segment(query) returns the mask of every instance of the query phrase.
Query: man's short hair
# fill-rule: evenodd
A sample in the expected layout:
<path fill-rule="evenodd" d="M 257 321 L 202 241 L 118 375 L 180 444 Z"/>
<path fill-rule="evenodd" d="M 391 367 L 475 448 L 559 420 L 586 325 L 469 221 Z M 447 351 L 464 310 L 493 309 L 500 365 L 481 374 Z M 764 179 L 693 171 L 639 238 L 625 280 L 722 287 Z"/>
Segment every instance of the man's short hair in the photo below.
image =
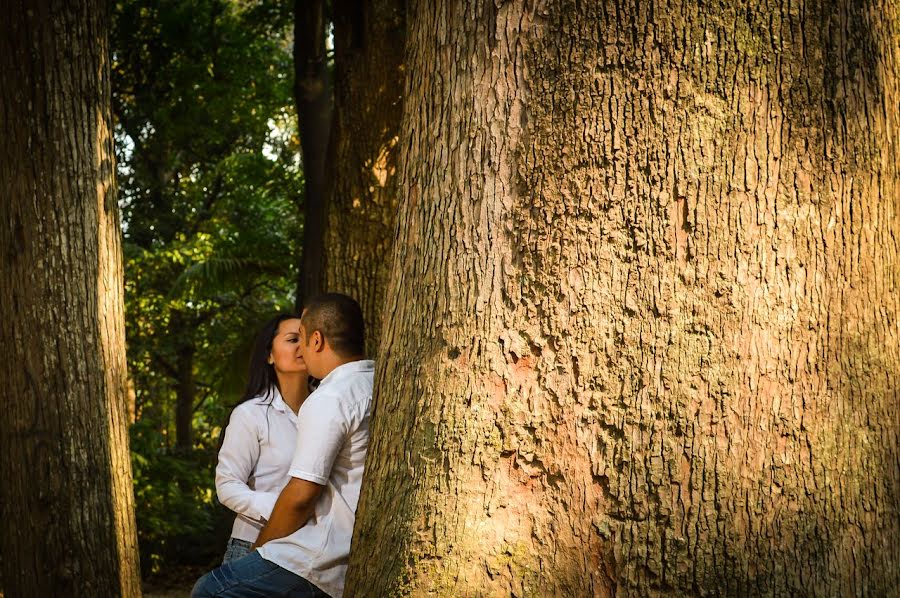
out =
<path fill-rule="evenodd" d="M 362 311 L 357 301 L 346 295 L 338 293 L 324 293 L 311 298 L 304 307 L 304 312 L 301 320 L 306 332 L 307 337 L 316 331 L 320 332 L 333 350 L 342 357 L 359 356 L 363 355 L 365 351 L 365 327 Z"/>

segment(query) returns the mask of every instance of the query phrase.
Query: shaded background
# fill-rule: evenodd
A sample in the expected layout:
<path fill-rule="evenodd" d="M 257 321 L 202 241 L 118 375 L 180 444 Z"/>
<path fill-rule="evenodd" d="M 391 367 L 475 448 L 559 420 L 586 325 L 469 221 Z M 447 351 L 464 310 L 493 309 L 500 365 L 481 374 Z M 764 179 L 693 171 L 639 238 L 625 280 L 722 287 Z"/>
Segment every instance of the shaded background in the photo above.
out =
<path fill-rule="evenodd" d="M 141 564 L 144 579 L 163 586 L 185 577 L 188 581 L 222 557 L 233 515 L 216 502 L 214 483 L 215 455 L 222 425 L 243 387 L 252 337 L 262 322 L 278 311 L 294 308 L 302 228 L 303 180 L 293 94 L 293 11 L 282 3 L 252 3 L 209 0 L 133 1 L 116 3 L 111 41 L 119 194 L 123 217 L 127 332 L 131 412 L 131 444 Z"/>

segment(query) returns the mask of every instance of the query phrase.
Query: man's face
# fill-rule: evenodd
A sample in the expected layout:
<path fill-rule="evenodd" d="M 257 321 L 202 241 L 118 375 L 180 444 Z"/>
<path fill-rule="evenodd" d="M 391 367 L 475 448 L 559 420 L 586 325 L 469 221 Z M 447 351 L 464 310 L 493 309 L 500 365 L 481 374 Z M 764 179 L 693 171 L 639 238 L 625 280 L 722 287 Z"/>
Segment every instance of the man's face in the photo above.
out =
<path fill-rule="evenodd" d="M 317 342 L 321 335 L 316 333 L 311 334 L 305 327 L 303 319 L 307 313 L 304 309 L 301 319 L 299 329 L 299 353 L 306 364 L 310 375 L 317 378 L 322 378 L 318 373 L 320 371 L 318 358 L 321 356 Z"/>
<path fill-rule="evenodd" d="M 299 326 L 299 345 L 300 343 L 299 352 L 305 361 L 308 348 L 309 336 L 305 327 L 303 319 L 306 316 L 307 310 L 304 309 L 301 315 Z"/>

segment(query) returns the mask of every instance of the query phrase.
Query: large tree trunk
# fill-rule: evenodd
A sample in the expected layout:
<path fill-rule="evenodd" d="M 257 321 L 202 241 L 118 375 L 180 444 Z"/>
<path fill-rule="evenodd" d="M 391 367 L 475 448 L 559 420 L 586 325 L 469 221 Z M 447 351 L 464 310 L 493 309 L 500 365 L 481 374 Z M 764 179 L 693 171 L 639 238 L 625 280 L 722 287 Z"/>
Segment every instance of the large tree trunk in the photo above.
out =
<path fill-rule="evenodd" d="M 80 0 L 71 2 L 25 1 L 4 2 L 0 17 L 0 139 L 0 187 L 4 195 L 0 207 L 0 339 L 4 352 L 0 365 L 2 412 L 0 416 L 0 512 L 4 589 L 7 596 L 134 596 L 141 595 L 126 426 L 126 374 L 121 253 L 111 120 L 107 32 L 109 7 L 102 1 Z"/>
<path fill-rule="evenodd" d="M 294 0 L 294 63 L 295 73 L 294 92 L 297 111 L 304 173 L 304 224 L 302 260 L 300 266 L 296 302 L 299 310 L 306 299 L 320 292 L 323 280 L 326 212 L 325 162 L 328 149 L 332 103 L 333 102 L 326 48 L 326 31 L 327 19 L 324 0 Z"/>
<path fill-rule="evenodd" d="M 397 203 L 396 148 L 402 109 L 402 98 L 405 28 L 403 0 L 342 0 L 333 2 L 335 58 L 335 84 L 334 115 L 331 137 L 328 184 L 328 211 L 326 233 L 325 287 L 329 290 L 343 292 L 359 300 L 365 317 L 368 353 L 374 355 L 378 345 L 383 299 L 389 273 Z"/>
<path fill-rule="evenodd" d="M 663 6 L 607 2 L 418 2 L 410 3 L 406 105 L 400 139 L 400 220 L 385 314 L 370 451 L 351 560 L 347 595 L 687 595 L 893 595 L 900 589 L 900 158 L 900 12 L 895 2 L 729 3 L 670 2 Z"/>

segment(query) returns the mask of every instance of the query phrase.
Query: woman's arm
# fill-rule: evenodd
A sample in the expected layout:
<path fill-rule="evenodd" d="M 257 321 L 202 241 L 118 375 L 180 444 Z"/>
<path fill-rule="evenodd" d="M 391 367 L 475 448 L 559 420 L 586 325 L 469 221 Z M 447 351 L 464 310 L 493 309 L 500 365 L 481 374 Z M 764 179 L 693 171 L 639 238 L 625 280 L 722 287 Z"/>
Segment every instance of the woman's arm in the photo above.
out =
<path fill-rule="evenodd" d="M 254 474 L 260 451 L 258 431 L 251 412 L 242 405 L 235 409 L 232 413 L 218 457 L 218 463 L 216 469 L 216 488 L 219 501 L 225 506 L 239 515 L 258 523 L 263 523 L 269 518 L 279 493 L 256 491 L 249 487 L 248 482 Z"/>

